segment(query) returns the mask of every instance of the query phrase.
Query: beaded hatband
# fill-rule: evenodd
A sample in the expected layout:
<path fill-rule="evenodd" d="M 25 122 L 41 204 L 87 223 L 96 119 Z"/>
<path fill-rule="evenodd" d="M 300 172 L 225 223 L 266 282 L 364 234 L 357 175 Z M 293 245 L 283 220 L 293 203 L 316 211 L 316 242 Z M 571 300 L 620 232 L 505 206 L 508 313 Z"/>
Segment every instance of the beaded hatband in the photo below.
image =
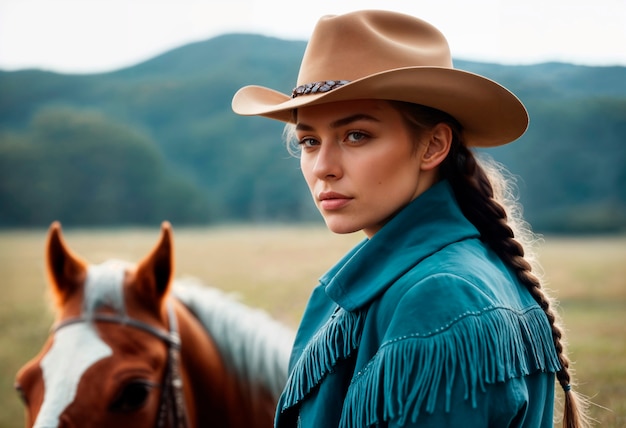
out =
<path fill-rule="evenodd" d="M 292 91 L 292 98 L 296 98 L 297 96 L 311 94 L 328 92 L 339 87 L 351 82 L 347 80 L 325 80 L 327 81 L 322 81 L 304 84 L 297 87 Z"/>

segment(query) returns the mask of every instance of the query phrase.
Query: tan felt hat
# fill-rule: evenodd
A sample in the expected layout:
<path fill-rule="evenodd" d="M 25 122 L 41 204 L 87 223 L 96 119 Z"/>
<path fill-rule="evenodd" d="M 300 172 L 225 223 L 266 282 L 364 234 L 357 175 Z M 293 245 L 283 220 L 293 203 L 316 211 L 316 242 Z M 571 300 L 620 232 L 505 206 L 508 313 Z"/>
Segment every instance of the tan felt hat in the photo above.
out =
<path fill-rule="evenodd" d="M 412 102 L 441 110 L 451 115 L 462 124 L 465 143 L 470 146 L 485 147 L 502 145 L 519 138 L 528 127 L 528 114 L 520 100 L 510 91 L 488 78 L 453 67 L 449 46 L 443 34 L 427 22 L 408 15 L 388 11 L 366 10 L 335 16 L 324 16 L 318 21 L 305 51 L 295 89 L 290 96 L 262 86 L 247 86 L 240 89 L 232 100 L 232 110 L 241 115 L 258 115 L 286 122 L 292 121 L 292 111 L 301 107 L 338 101 L 362 99 L 382 99 Z"/>

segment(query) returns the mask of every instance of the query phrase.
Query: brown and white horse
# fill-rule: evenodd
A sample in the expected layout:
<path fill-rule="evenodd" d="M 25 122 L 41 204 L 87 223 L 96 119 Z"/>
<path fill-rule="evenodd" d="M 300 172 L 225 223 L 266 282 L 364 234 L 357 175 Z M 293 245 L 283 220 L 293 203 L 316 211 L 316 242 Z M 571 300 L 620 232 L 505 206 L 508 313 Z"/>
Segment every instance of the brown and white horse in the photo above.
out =
<path fill-rule="evenodd" d="M 285 382 L 293 335 L 291 330 L 273 320 L 264 312 L 247 307 L 219 291 L 197 284 L 173 282 L 172 228 L 167 222 L 163 223 L 159 242 L 148 256 L 135 267 L 121 261 L 109 261 L 99 265 L 90 265 L 69 250 L 62 237 L 60 224 L 55 222 L 49 229 L 47 248 L 47 266 L 50 287 L 55 298 L 56 320 L 49 338 L 40 353 L 18 372 L 16 386 L 26 405 L 26 426 L 40 428 L 63 427 L 117 428 L 158 427 L 271 427 L 276 401 Z"/>

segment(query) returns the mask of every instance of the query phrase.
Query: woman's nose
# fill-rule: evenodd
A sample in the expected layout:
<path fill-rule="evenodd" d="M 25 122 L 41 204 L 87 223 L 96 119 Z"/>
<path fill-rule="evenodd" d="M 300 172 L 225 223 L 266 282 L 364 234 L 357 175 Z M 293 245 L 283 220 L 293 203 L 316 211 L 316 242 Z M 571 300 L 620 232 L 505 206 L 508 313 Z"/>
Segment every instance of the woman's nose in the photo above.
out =
<path fill-rule="evenodd" d="M 335 146 L 337 145 L 330 143 L 323 143 L 317 153 L 317 154 L 313 169 L 314 174 L 320 179 L 336 179 L 342 177 L 341 153 L 340 149 Z"/>

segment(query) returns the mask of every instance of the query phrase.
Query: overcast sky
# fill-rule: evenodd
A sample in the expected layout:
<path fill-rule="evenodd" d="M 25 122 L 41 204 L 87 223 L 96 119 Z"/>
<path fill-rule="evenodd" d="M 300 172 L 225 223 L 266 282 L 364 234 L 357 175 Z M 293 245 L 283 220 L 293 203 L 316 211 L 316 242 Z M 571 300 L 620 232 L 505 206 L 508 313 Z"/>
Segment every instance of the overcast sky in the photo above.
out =
<path fill-rule="evenodd" d="M 454 58 L 514 64 L 525 64 L 549 61 L 559 61 L 592 65 L 626 65 L 626 0 L 326 0 L 312 1 L 290 0 L 0 0 L 0 70 L 13 70 L 33 67 L 68 73 L 87 73 L 113 70 L 138 63 L 173 48 L 228 32 L 256 33 L 296 40 L 307 40 L 320 15 L 341 13 L 361 9 L 387 9 L 408 13 L 426 20 L 438 27 L 448 38 Z"/>

